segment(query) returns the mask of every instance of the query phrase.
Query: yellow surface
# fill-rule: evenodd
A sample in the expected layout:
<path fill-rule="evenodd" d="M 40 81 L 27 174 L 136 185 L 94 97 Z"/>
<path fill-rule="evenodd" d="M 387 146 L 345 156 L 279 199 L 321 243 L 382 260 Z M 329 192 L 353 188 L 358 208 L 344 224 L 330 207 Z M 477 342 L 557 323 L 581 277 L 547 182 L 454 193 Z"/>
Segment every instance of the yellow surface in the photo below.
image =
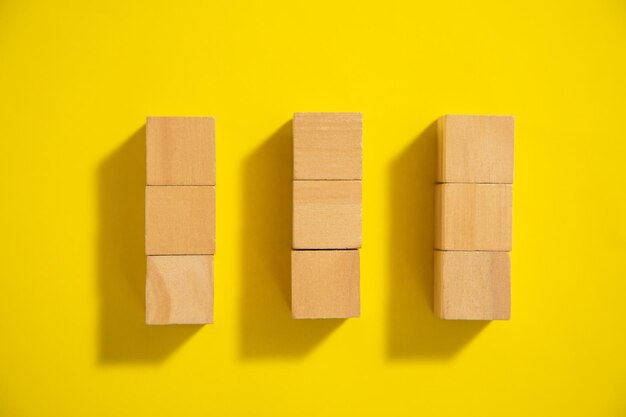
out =
<path fill-rule="evenodd" d="M 521 416 L 626 416 L 626 103 L 626 6 L 623 1 L 425 2 L 249 2 L 124 1 L 86 2 L 4 0 L 0 5 L 0 213 L 2 261 L 0 267 L 0 415 L 5 416 Z M 514 114 L 517 118 L 514 201 L 513 320 L 509 322 L 443 322 L 431 314 L 434 152 L 433 120 L 445 113 Z M 218 190 L 215 325 L 202 327 L 147 327 L 142 324 L 145 262 L 143 255 L 144 120 L 146 115 L 214 115 L 217 119 Z M 365 127 L 362 275 L 362 318 L 343 321 L 292 321 L 288 308 L 289 278 L 291 149 L 289 120 L 294 111 L 363 111 Z"/>

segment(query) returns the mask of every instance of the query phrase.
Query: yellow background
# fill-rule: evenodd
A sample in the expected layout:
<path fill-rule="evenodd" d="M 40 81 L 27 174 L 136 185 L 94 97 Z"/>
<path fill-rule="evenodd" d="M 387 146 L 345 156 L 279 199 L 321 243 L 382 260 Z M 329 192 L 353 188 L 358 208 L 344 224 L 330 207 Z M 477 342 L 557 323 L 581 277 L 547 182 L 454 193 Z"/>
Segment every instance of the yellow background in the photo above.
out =
<path fill-rule="evenodd" d="M 0 144 L 1 218 L 0 307 L 0 416 L 295 416 L 331 415 L 412 416 L 626 416 L 626 24 L 624 1 L 414 2 L 314 1 L 202 2 L 170 1 L 44 2 L 5 0 L 0 3 Z M 431 313 L 435 119 L 446 113 L 511 114 L 516 116 L 513 279 L 513 319 L 508 322 L 444 322 Z M 215 326 L 144 327 L 143 186 L 145 182 L 144 122 L 147 115 L 215 115 L 217 122 L 218 234 L 215 270 Z M 362 318 L 343 321 L 293 321 L 288 308 L 291 228 L 291 119 L 293 111 L 362 111 L 365 117 L 362 276 Z"/>

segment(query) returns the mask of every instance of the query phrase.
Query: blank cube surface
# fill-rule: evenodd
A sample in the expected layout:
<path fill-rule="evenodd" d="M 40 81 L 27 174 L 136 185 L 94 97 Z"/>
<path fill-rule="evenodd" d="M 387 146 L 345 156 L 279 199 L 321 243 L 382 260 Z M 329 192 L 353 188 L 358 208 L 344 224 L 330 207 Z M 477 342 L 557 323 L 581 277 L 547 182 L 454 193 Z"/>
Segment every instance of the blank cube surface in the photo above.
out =
<path fill-rule="evenodd" d="M 447 115 L 439 119 L 439 147 L 438 182 L 451 183 L 513 183 L 514 127 L 514 117 L 507 116 Z"/>
<path fill-rule="evenodd" d="M 435 248 L 445 250 L 472 250 L 495 251 L 510 251 L 512 244 L 512 186 L 507 184 L 438 184 L 436 188 L 435 233 Z"/>
<path fill-rule="evenodd" d="M 362 179 L 362 113 L 295 113 L 293 124 L 294 152 L 294 180 L 320 180 L 324 179 L 357 180 Z"/>
<path fill-rule="evenodd" d="M 190 255 L 186 256 L 147 256 L 146 306 L 146 324 L 202 324 L 213 323 L 213 255 Z"/>
<path fill-rule="evenodd" d="M 146 255 L 213 254 L 215 250 L 215 186 L 146 186 Z"/>
<path fill-rule="evenodd" d="M 147 185 L 215 185 L 215 122 L 213 117 L 148 117 L 146 128 L 147 143 L 146 147 L 147 165 Z"/>
<path fill-rule="evenodd" d="M 313 251 L 292 251 L 292 309 L 293 317 L 298 319 L 333 318 L 339 318 L 360 317 L 360 292 L 359 283 L 360 275 L 359 250 L 315 250 Z"/>
<path fill-rule="evenodd" d="M 506 320 L 510 319 L 511 301 L 510 279 L 511 275 L 510 256 L 509 252 L 435 251 L 435 263 L 434 302 L 435 312 L 441 319 L 492 320 Z"/>
<path fill-rule="evenodd" d="M 294 181 L 293 186 L 293 249 L 355 249 L 361 247 L 361 181 Z"/>

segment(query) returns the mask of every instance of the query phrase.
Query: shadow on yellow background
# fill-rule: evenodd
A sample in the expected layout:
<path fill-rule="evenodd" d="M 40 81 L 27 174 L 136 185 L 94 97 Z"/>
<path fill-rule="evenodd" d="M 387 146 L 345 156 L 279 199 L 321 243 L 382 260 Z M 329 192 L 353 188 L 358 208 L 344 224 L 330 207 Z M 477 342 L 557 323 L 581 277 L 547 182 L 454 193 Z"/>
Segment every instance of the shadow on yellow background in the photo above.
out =
<path fill-rule="evenodd" d="M 293 167 L 292 126 L 291 120 L 267 139 L 259 148 L 246 158 L 244 164 L 242 193 L 244 222 L 241 252 L 242 277 L 241 324 L 241 357 L 246 358 L 285 358 L 303 356 L 341 325 L 345 320 L 292 320 L 290 305 L 290 282 L 292 230 L 292 171 Z"/>
<path fill-rule="evenodd" d="M 145 268 L 144 235 L 144 194 L 146 165 L 145 148 L 145 125 L 123 143 L 121 147 L 102 162 L 98 171 L 99 214 L 98 263 L 99 287 L 101 300 L 100 319 L 99 363 L 128 362 L 157 362 L 163 360 L 202 327 L 200 326 L 145 326 Z"/>
<path fill-rule="evenodd" d="M 391 220 L 389 241 L 390 279 L 388 323 L 388 355 L 389 359 L 432 358 L 446 359 L 457 352 L 484 328 L 490 322 L 472 321 L 447 321 L 438 319 L 433 312 L 433 253 L 434 231 L 434 189 L 436 181 L 437 141 L 437 125 L 434 121 L 392 162 L 389 176 Z"/>

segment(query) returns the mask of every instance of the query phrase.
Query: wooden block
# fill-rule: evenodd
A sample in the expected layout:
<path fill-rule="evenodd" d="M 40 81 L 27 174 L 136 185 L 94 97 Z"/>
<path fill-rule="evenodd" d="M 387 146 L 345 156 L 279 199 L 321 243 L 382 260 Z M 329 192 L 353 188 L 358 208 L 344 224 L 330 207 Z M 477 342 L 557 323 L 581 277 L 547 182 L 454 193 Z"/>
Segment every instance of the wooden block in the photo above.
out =
<path fill-rule="evenodd" d="M 146 302 L 146 324 L 202 324 L 213 323 L 213 255 L 184 255 L 182 256 L 147 256 Z"/>
<path fill-rule="evenodd" d="M 438 182 L 447 183 L 504 183 L 511 184 L 513 180 L 514 150 L 514 118 L 510 116 L 447 115 L 439 119 L 438 123 L 439 131 L 439 149 Z"/>
<path fill-rule="evenodd" d="M 294 152 L 294 180 L 320 180 L 324 179 L 343 180 L 362 180 L 362 113 L 295 113 L 293 124 Z"/>
<path fill-rule="evenodd" d="M 442 319 L 475 320 L 510 320 L 511 302 L 511 275 L 510 254 L 506 252 L 435 251 L 434 264 L 435 279 L 434 284 L 434 304 L 435 314 Z"/>
<path fill-rule="evenodd" d="M 146 218 L 145 231 L 146 255 L 177 255 L 200 254 L 213 254 L 215 250 L 215 186 L 146 186 Z"/>
<path fill-rule="evenodd" d="M 147 185 L 215 185 L 215 121 L 213 117 L 148 117 L 146 127 Z"/>
<path fill-rule="evenodd" d="M 293 186 L 293 249 L 355 249 L 361 247 L 361 181 L 294 181 Z"/>
<path fill-rule="evenodd" d="M 443 250 L 471 250 L 494 251 L 510 251 L 512 244 L 512 186 L 508 184 L 447 184 L 436 184 L 435 233 L 435 248 Z"/>
<path fill-rule="evenodd" d="M 292 252 L 292 314 L 295 319 L 347 318 L 360 316 L 360 263 L 359 250 L 315 250 L 311 251 L 296 250 Z"/>

